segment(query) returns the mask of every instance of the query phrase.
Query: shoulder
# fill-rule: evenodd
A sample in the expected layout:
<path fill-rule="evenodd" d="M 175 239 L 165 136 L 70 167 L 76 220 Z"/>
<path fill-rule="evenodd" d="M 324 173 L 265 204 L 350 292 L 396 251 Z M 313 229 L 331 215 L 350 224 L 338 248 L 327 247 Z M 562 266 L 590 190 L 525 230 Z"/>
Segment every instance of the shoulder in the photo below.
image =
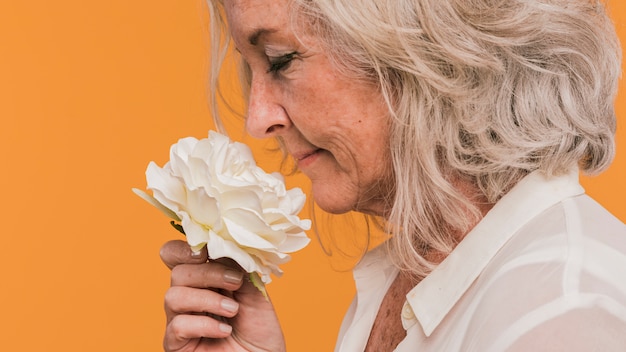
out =
<path fill-rule="evenodd" d="M 599 339 L 611 346 L 626 346 L 626 290 L 626 226 L 587 195 L 580 195 L 563 201 L 549 208 L 520 229 L 493 259 L 476 281 L 472 288 L 471 322 L 469 326 L 468 338 L 499 346 L 495 351 L 517 346 L 527 351 L 539 346 L 549 346 L 561 350 L 571 342 L 573 347 L 589 347 L 583 340 L 588 337 L 594 343 L 599 343 Z"/>

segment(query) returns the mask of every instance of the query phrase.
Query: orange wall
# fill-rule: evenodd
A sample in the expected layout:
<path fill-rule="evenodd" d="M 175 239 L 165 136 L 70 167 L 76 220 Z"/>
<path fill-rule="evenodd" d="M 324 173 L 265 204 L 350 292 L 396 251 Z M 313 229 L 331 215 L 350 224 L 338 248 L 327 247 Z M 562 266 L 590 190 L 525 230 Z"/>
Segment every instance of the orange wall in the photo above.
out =
<path fill-rule="evenodd" d="M 159 351 L 163 329 L 162 296 L 168 285 L 168 272 L 157 257 L 160 245 L 168 239 L 180 238 L 163 216 L 131 193 L 131 187 L 145 187 L 144 170 L 150 159 L 162 164 L 167 158 L 168 147 L 182 136 L 204 137 L 210 126 L 205 100 L 204 79 L 207 65 L 204 5 L 202 1 L 141 0 L 131 1 L 36 0 L 0 2 L 0 136 L 2 240 L 0 247 L 0 325 L 0 351 Z M 350 273 L 332 271 L 340 262 L 328 259 L 314 242 L 285 267 L 286 275 L 269 286 L 286 331 L 290 351 L 331 351 L 340 321 L 353 293 Z M 623 82 L 617 110 L 620 117 L 617 161 L 605 175 L 584 182 L 589 192 L 601 201 L 622 220 L 626 220 L 624 176 L 626 172 L 626 89 Z M 621 0 L 611 0 L 621 36 L 626 42 L 626 7 Z M 256 146 L 263 165 L 274 165 L 271 156 Z M 291 178 L 289 184 L 306 184 L 301 178 Z"/>

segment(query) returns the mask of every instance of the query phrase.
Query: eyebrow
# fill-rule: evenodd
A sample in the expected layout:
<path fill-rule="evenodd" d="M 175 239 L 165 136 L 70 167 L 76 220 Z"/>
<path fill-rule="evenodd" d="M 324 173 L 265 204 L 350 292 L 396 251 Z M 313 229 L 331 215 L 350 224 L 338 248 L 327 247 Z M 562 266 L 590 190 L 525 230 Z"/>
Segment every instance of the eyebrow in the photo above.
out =
<path fill-rule="evenodd" d="M 251 45 L 256 46 L 258 43 L 261 36 L 271 33 L 276 32 L 276 29 L 271 29 L 261 28 L 256 30 L 248 37 L 248 41 Z"/>

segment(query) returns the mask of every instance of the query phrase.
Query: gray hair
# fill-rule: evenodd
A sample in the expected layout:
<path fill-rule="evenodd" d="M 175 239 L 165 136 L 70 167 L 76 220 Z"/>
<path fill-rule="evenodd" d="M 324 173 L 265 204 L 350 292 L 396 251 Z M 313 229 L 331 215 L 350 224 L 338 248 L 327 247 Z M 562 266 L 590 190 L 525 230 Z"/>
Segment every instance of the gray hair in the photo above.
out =
<path fill-rule="evenodd" d="M 388 105 L 392 122 L 390 143 L 395 184 L 395 190 L 386 222 L 392 235 L 390 244 L 399 267 L 419 277 L 425 276 L 434 265 L 423 257 L 428 249 L 448 254 L 458 242 L 453 232 L 466 232 L 482 216 L 473 201 L 452 186 L 453 178 L 461 178 L 474 184 L 488 202 L 496 202 L 524 176 L 538 169 L 550 175 L 561 174 L 577 166 L 587 174 L 597 174 L 609 165 L 614 155 L 615 114 L 613 105 L 620 73 L 621 52 L 615 31 L 602 2 L 591 0 L 292 0 L 294 20 L 306 19 L 306 29 L 320 39 L 337 68 L 352 76 L 377 82 Z M 219 41 L 220 32 L 212 31 L 214 40 Z M 221 23 L 213 19 L 212 27 Z"/>

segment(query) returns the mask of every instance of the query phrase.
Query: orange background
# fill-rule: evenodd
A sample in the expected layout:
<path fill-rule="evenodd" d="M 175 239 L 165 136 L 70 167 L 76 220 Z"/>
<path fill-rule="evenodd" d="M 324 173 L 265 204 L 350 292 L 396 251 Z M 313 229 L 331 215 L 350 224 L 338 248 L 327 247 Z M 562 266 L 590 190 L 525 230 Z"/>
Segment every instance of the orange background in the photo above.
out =
<path fill-rule="evenodd" d="M 130 187 L 145 187 L 144 169 L 151 159 L 162 165 L 168 159 L 168 147 L 182 136 L 204 137 L 211 127 L 206 104 L 205 79 L 208 61 L 205 5 L 202 1 L 120 0 L 98 1 L 71 0 L 35 1 L 1 1 L 0 6 L 0 137 L 2 240 L 0 247 L 0 351 L 160 351 L 164 322 L 161 300 L 169 282 L 169 271 L 161 264 L 158 254 L 162 242 L 179 236 L 167 223 L 167 219 L 133 194 Z M 345 267 L 340 260 L 326 257 L 316 240 L 284 267 L 286 275 L 269 286 L 292 351 L 330 351 L 344 312 L 354 292 L 349 272 L 337 272 L 332 267 Z M 619 125 L 618 156 L 612 168 L 600 177 L 583 181 L 588 191 L 624 221 L 626 217 L 624 176 L 626 172 L 626 88 L 623 81 L 618 106 Z M 622 39 L 626 42 L 626 6 L 622 0 L 611 0 L 612 10 Z M 255 152 L 263 167 L 276 169 L 275 155 L 262 150 L 263 144 L 255 143 Z M 287 184 L 307 186 L 302 177 L 291 177 Z M 249 142 L 240 132 L 232 137 Z"/>

